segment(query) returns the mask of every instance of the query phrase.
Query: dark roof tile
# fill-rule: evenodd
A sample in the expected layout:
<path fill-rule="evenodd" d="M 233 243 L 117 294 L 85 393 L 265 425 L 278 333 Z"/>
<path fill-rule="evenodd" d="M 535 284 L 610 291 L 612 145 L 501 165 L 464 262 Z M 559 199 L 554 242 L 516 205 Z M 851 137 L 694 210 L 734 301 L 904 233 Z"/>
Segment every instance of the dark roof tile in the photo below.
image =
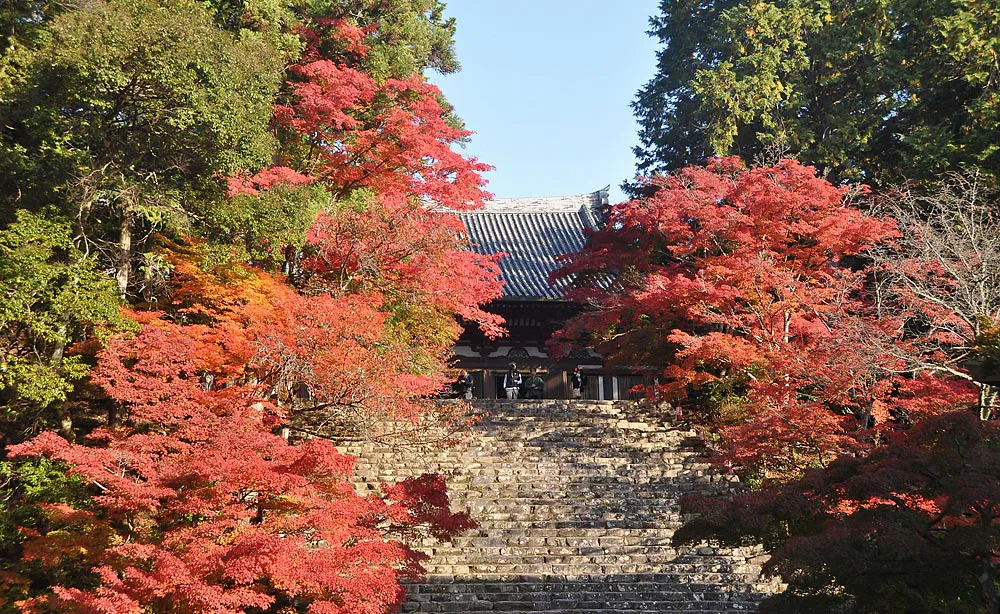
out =
<path fill-rule="evenodd" d="M 505 299 L 558 300 L 563 297 L 564 281 L 554 286 L 548 283 L 549 274 L 560 266 L 557 260 L 559 256 L 580 251 L 585 243 L 584 228 L 595 229 L 597 209 L 607 204 L 607 191 L 602 191 L 574 197 L 494 200 L 479 210 L 457 213 L 467 229 L 472 250 L 482 254 L 506 253 L 500 261 Z"/>

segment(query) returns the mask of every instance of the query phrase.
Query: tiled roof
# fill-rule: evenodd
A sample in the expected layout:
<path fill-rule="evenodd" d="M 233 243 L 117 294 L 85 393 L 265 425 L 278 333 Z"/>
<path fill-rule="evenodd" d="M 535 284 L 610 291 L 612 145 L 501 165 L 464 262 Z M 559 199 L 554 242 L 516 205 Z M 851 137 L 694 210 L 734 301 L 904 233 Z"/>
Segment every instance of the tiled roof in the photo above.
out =
<path fill-rule="evenodd" d="M 585 245 L 584 228 L 596 229 L 599 210 L 607 204 L 607 189 L 579 196 L 529 199 L 497 199 L 474 211 L 457 213 L 466 226 L 473 251 L 484 254 L 503 253 L 507 255 L 500 260 L 505 299 L 554 300 L 561 299 L 565 283 L 553 286 L 548 283 L 548 275 L 558 267 L 557 256 L 578 251 Z"/>

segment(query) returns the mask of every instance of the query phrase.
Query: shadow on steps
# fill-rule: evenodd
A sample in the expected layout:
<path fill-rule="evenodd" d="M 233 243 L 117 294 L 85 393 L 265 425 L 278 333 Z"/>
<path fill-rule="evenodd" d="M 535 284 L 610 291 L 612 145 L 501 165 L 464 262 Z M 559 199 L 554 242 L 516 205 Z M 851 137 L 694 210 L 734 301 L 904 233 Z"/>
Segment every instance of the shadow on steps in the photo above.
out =
<path fill-rule="evenodd" d="M 728 614 L 755 611 L 759 602 L 766 594 L 749 585 L 739 592 L 719 584 L 717 579 L 702 582 L 682 574 L 648 574 L 566 577 L 522 575 L 506 576 L 488 580 L 459 579 L 448 576 L 431 576 L 427 583 L 408 585 L 408 600 L 402 612 L 508 612 L 514 614 L 561 612 L 573 612 L 577 614 L 621 614 L 637 612 L 671 612 L 681 614 Z"/>

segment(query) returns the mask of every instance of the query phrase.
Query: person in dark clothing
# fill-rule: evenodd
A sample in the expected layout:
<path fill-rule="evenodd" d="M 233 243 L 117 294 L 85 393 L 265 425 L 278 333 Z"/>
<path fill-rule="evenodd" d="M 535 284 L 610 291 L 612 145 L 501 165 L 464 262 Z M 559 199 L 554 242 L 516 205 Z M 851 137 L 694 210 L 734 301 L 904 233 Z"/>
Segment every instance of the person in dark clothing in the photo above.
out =
<path fill-rule="evenodd" d="M 588 384 L 587 376 L 582 373 L 579 367 L 575 367 L 571 375 L 571 390 L 573 399 L 581 399 L 583 395 L 583 390 L 585 390 Z"/>
<path fill-rule="evenodd" d="M 504 376 L 503 384 L 506 394 L 506 399 L 518 399 L 521 385 L 522 385 L 522 375 L 517 371 L 517 367 L 515 363 L 510 363 L 508 371 Z"/>
<path fill-rule="evenodd" d="M 526 384 L 526 399 L 543 399 L 544 381 L 541 377 L 537 368 L 535 368 L 532 373 Z"/>
<path fill-rule="evenodd" d="M 455 390 L 457 397 L 467 400 L 473 400 L 474 385 L 474 381 L 471 375 L 466 370 L 462 370 L 459 374 L 453 386 Z"/>

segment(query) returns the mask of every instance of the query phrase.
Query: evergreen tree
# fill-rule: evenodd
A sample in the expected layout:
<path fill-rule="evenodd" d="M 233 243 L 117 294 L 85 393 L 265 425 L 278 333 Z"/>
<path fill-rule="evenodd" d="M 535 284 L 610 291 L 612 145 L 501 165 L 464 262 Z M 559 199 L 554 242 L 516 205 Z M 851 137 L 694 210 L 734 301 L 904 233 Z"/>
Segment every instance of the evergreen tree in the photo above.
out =
<path fill-rule="evenodd" d="M 978 167 L 994 175 L 1000 170 L 1000 152 L 995 141 L 1000 124 L 1000 80 L 996 60 L 1000 44 L 1000 14 L 992 4 L 962 1 L 865 0 L 857 3 L 837 0 L 713 1 L 663 0 L 650 33 L 662 42 L 657 73 L 632 103 L 641 125 L 638 171 L 645 175 L 703 162 L 708 155 L 739 155 L 748 161 L 770 161 L 789 152 L 835 181 L 859 180 L 875 184 L 905 180 L 923 181 L 960 166 Z"/>
<path fill-rule="evenodd" d="M 152 231 L 185 225 L 200 202 L 219 198 L 223 193 L 213 176 L 250 163 L 268 161 L 275 145 L 268 127 L 273 99 L 280 82 L 280 57 L 263 41 L 249 37 L 238 39 L 214 26 L 211 12 L 199 3 L 185 1 L 162 3 L 149 0 L 113 0 L 85 5 L 51 18 L 39 43 L 10 51 L 9 66 L 18 67 L 0 108 L 0 176 L 0 199 L 10 206 L 35 208 L 54 204 L 77 223 L 76 235 L 86 251 L 98 251 L 115 274 L 122 295 L 129 292 L 138 254 L 148 251 L 143 239 Z"/>

